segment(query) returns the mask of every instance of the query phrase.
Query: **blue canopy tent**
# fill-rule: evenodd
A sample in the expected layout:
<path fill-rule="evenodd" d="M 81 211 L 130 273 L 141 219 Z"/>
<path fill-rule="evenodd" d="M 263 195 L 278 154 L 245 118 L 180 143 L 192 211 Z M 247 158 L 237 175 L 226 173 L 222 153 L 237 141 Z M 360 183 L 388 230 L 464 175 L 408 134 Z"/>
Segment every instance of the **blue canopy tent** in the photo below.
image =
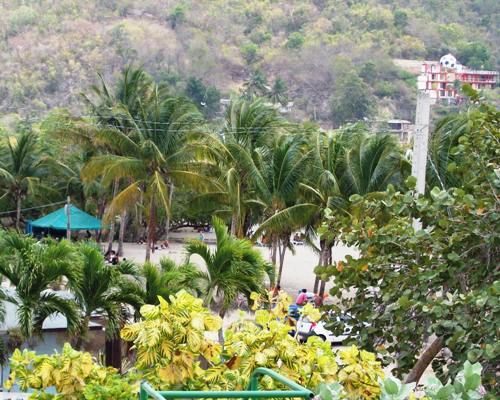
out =
<path fill-rule="evenodd" d="M 68 215 L 66 206 L 34 221 L 29 221 L 26 227 L 27 233 L 33 233 L 34 230 L 39 231 L 45 230 L 50 231 L 66 231 L 68 227 Z M 72 231 L 87 230 L 101 230 L 102 226 L 101 220 L 100 220 L 72 205 L 69 205 L 70 209 L 69 216 L 69 228 Z"/>

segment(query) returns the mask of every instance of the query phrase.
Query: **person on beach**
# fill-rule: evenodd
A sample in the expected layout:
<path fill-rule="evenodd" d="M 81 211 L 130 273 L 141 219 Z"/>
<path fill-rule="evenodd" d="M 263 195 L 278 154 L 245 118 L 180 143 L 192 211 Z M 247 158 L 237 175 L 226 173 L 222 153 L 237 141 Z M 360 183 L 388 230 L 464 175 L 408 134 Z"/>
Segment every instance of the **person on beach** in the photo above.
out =
<path fill-rule="evenodd" d="M 296 305 L 301 306 L 305 305 L 307 302 L 307 289 L 302 289 L 297 297 L 296 301 Z"/>

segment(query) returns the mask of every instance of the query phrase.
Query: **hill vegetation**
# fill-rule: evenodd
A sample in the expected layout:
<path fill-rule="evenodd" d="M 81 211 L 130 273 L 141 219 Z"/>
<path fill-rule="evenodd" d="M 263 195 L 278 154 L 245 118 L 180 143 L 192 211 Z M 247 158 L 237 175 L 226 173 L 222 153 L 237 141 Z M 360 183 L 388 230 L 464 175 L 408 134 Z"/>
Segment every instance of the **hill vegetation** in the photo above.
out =
<path fill-rule="evenodd" d="M 299 0 L 194 0 L 175 1 L 146 0 L 139 2 L 128 0 L 81 1 L 73 0 L 5 0 L 0 3 L 0 63 L 3 77 L 0 81 L 0 111 L 4 116 L 10 113 L 38 117 L 54 107 L 64 106 L 82 114 L 86 112 L 79 94 L 97 81 L 97 73 L 101 73 L 107 81 L 112 81 L 126 65 L 143 66 L 156 80 L 167 83 L 172 91 L 187 93 L 208 117 L 219 116 L 219 99 L 241 91 L 263 95 L 283 104 L 293 101 L 292 118 L 317 120 L 326 126 L 369 116 L 413 118 L 415 77 L 393 65 L 392 58 L 435 59 L 448 52 L 454 53 L 462 63 L 479 68 L 497 68 L 499 59 L 498 34 L 500 7 L 495 0 L 426 1 L 418 0 L 353 1 Z M 344 98 L 349 98 L 357 112 L 339 107 Z"/>

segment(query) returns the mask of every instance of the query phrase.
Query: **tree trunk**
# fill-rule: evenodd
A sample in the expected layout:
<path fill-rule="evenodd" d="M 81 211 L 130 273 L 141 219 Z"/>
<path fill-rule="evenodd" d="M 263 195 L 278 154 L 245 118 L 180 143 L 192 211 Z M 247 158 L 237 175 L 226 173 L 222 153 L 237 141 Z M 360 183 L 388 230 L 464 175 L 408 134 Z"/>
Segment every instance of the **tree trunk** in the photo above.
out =
<path fill-rule="evenodd" d="M 318 293 L 319 286 L 320 280 L 319 275 L 315 275 L 315 278 L 313 291 L 314 293 Z M 321 266 L 322 264 L 322 250 L 320 250 L 319 258 L 318 260 L 318 264 L 316 265 Z"/>
<path fill-rule="evenodd" d="M 21 195 L 18 195 L 16 202 L 16 222 L 15 227 L 16 225 L 16 229 L 19 233 L 20 229 L 21 210 L 22 202 Z"/>
<path fill-rule="evenodd" d="M 426 369 L 430 364 L 437 354 L 440 352 L 444 345 L 444 341 L 441 337 L 437 337 L 422 354 L 406 378 L 405 383 L 410 383 L 414 382 L 418 383 L 422 375 Z"/>
<path fill-rule="evenodd" d="M 169 234 L 171 222 L 171 219 L 170 214 L 172 210 L 172 201 L 173 199 L 174 185 L 172 184 L 169 185 L 170 190 L 169 191 L 169 202 L 170 212 L 167 211 L 166 219 L 166 223 L 165 227 L 166 231 L 166 235 L 165 235 L 167 242 L 169 239 Z"/>
<path fill-rule="evenodd" d="M 277 240 L 274 235 L 271 235 L 271 261 L 274 266 L 276 266 L 277 262 L 277 258 L 278 246 Z"/>
<path fill-rule="evenodd" d="M 318 266 L 322 266 L 323 264 L 323 256 L 325 244 L 325 242 L 324 240 L 320 240 L 320 251 L 318 263 Z M 320 281 L 320 279 L 319 275 L 315 274 L 315 279 L 313 291 L 314 293 L 318 293 Z"/>
<path fill-rule="evenodd" d="M 218 332 L 218 340 L 222 347 L 223 350 L 224 348 L 224 333 L 222 325 Z M 222 320 L 224 319 L 226 311 L 223 307 L 219 312 L 219 315 Z"/>
<path fill-rule="evenodd" d="M 231 220 L 231 235 L 235 237 L 236 236 L 237 222 L 237 217 L 236 213 L 233 212 L 233 214 Z"/>
<path fill-rule="evenodd" d="M 155 230 L 155 213 L 154 194 L 151 194 L 150 205 L 149 216 L 148 227 L 148 231 L 146 247 L 146 252 L 145 261 L 148 262 L 150 261 L 151 252 L 154 252 Z"/>
<path fill-rule="evenodd" d="M 331 250 L 332 246 L 329 244 L 327 244 L 326 241 L 323 245 L 322 256 L 322 264 L 320 265 L 325 266 L 330 265 L 332 257 Z M 321 282 L 318 295 L 323 298 L 325 292 L 326 286 L 326 281 L 322 280 L 321 281 Z"/>
<path fill-rule="evenodd" d="M 322 298 L 324 296 L 326 285 L 326 281 L 324 280 L 319 281 L 321 282 L 319 289 L 319 291 L 318 295 Z"/>
<path fill-rule="evenodd" d="M 88 328 L 90 320 L 90 316 L 85 316 L 83 319 L 80 331 L 77 340 L 75 344 L 75 349 L 80 351 L 82 347 L 84 342 L 88 337 Z"/>
<path fill-rule="evenodd" d="M 137 216 L 139 227 L 142 228 L 143 220 L 143 204 L 144 198 L 143 200 L 144 195 L 142 189 L 140 193 L 139 205 L 137 209 Z"/>
<path fill-rule="evenodd" d="M 100 220 L 102 220 L 105 212 L 106 206 L 106 202 L 104 198 L 102 197 L 101 196 L 100 200 L 97 200 L 98 208 L 98 216 Z M 101 241 L 103 237 L 102 233 L 102 229 L 103 228 L 99 229 L 97 233 L 96 240 L 97 243 L 101 243 Z"/>
<path fill-rule="evenodd" d="M 124 239 L 126 228 L 128 216 L 128 214 L 126 210 L 122 212 L 120 220 L 119 240 L 117 253 L 120 258 L 123 254 L 123 247 Z"/>
<path fill-rule="evenodd" d="M 106 253 L 109 253 L 111 250 L 112 252 L 113 245 L 113 241 L 115 232 L 115 228 L 114 217 L 112 222 L 110 222 L 110 225 L 108 233 L 108 244 Z"/>
<path fill-rule="evenodd" d="M 115 233 L 115 216 L 111 216 L 111 218 L 108 236 L 108 242 L 107 253 L 111 251 L 112 251 L 114 235 Z M 119 181 L 117 180 L 114 181 L 113 190 L 113 199 L 115 198 L 118 192 L 118 189 Z"/>
<path fill-rule="evenodd" d="M 279 268 L 277 280 L 276 285 L 280 287 L 282 275 L 286 250 L 286 243 L 282 241 L 278 243 L 279 259 Z"/>
<path fill-rule="evenodd" d="M 105 346 L 105 365 L 113 367 L 120 373 L 122 372 L 122 356 L 121 347 L 122 343 L 121 339 L 119 335 L 112 338 L 106 339 Z"/>

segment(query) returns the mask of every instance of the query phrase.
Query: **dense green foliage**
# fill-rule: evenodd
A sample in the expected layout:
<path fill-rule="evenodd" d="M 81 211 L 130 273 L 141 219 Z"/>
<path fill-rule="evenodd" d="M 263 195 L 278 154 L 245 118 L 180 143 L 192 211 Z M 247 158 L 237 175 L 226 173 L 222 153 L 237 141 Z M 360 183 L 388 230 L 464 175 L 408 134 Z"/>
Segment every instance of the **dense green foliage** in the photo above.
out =
<path fill-rule="evenodd" d="M 11 282 L 16 287 L 12 292 L 2 288 L 0 292 L 0 298 L 4 301 L 15 304 L 18 308 L 17 315 L 21 331 L 25 339 L 31 338 L 35 333 L 39 332 L 45 319 L 58 312 L 66 317 L 68 329 L 71 332 L 75 332 L 81 323 L 76 305 L 60 297 L 53 291 L 47 290 L 50 285 L 59 284 L 63 278 L 67 278 L 70 287 L 78 291 L 81 277 L 80 271 L 73 266 L 77 261 L 77 257 L 69 243 L 50 240 L 42 246 L 33 238 L 26 238 L 10 231 L 1 237 L 0 250 L 0 274 Z"/>
<path fill-rule="evenodd" d="M 112 268 L 106 264 L 100 248 L 96 243 L 85 243 L 77 247 L 77 255 L 82 258 L 76 269 L 82 278 L 74 291 L 76 303 L 82 314 L 82 321 L 76 347 L 80 348 L 83 342 L 88 340 L 88 325 L 92 315 L 100 312 L 106 321 L 106 332 L 109 337 L 115 336 L 128 315 L 126 304 L 138 309 L 143 303 L 143 297 L 139 285 L 138 279 L 140 275 L 136 267 L 130 263 L 121 263 L 117 266 Z"/>
<path fill-rule="evenodd" d="M 231 93 L 236 93 L 256 68 L 261 69 L 270 83 L 280 76 L 289 88 L 289 99 L 294 102 L 293 114 L 298 118 L 307 117 L 322 121 L 331 121 L 330 97 L 344 77 L 342 65 L 347 65 L 355 81 L 369 65 L 374 73 L 361 79 L 370 85 L 368 93 L 375 96 L 373 111 L 388 116 L 410 117 L 414 107 L 413 84 L 404 79 L 390 60 L 394 58 L 421 59 L 437 59 L 448 52 L 454 53 L 462 63 L 477 67 L 494 68 L 498 66 L 499 51 L 498 44 L 499 3 L 491 0 L 427 1 L 383 1 L 267 0 L 237 1 L 222 0 L 174 1 L 147 0 L 140 3 L 130 0 L 111 1 L 41 0 L 0 2 L 0 62 L 4 78 L 0 83 L 0 110 L 22 115 L 41 114 L 56 106 L 68 106 L 75 111 L 83 112 L 78 93 L 95 81 L 95 72 L 101 72 L 107 80 L 114 78 L 123 67 L 133 62 L 144 67 L 160 81 L 166 82 L 178 92 L 193 93 L 193 78 L 199 80 L 207 89 L 194 95 L 198 107 L 204 101 L 207 115 L 214 115 L 217 89 L 227 97 Z"/>
<path fill-rule="evenodd" d="M 339 306 L 348 310 L 355 317 L 363 346 L 387 355 L 388 359 L 396 362 L 396 373 L 407 373 L 413 367 L 408 379 L 417 381 L 429 361 L 439 376 L 455 375 L 464 360 L 479 361 L 484 365 L 485 384 L 492 387 L 498 384 L 498 360 L 500 353 L 498 323 L 500 316 L 499 289 L 499 238 L 500 204 L 498 194 L 500 190 L 499 167 L 500 148 L 499 113 L 494 107 L 482 103 L 475 93 L 471 94 L 476 103 L 467 112 L 446 120 L 440 129 L 444 131 L 453 126 L 453 135 L 445 140 L 442 132 L 436 136 L 438 143 L 445 142 L 435 152 L 439 157 L 430 162 L 440 167 L 434 169 L 434 180 L 438 186 L 418 197 L 413 194 L 414 178 L 407 180 L 409 190 L 397 191 L 393 187 L 376 197 L 351 196 L 349 204 L 341 213 L 334 209 L 327 217 L 324 235 L 336 237 L 351 245 L 356 245 L 361 253 L 358 259 L 348 258 L 346 263 L 341 262 L 318 271 L 335 278 L 335 286 L 330 293 L 339 300 Z M 421 358 L 422 364 L 414 364 L 419 355 L 413 350 L 428 343 L 429 347 Z M 414 218 L 420 220 L 424 228 L 415 232 L 413 225 Z M 354 287 L 356 296 L 346 295 Z"/>
<path fill-rule="evenodd" d="M 158 266 L 152 263 L 145 263 L 142 267 L 142 275 L 145 281 L 145 285 L 143 293 L 144 304 L 159 304 L 158 296 L 168 298 L 178 292 L 180 287 L 194 295 L 200 295 L 204 293 L 203 279 L 205 276 L 194 264 L 188 263 L 178 265 L 173 260 L 166 258 L 161 258 Z"/>
<path fill-rule="evenodd" d="M 230 235 L 224 222 L 218 218 L 214 218 L 212 222 L 216 236 L 216 250 L 211 250 L 207 244 L 199 240 L 193 240 L 185 247 L 189 258 L 195 255 L 201 257 L 206 269 L 206 274 L 202 274 L 199 278 L 204 289 L 204 304 L 208 307 L 212 307 L 219 302 L 219 314 L 222 318 L 228 310 L 235 302 L 239 294 L 246 296 L 249 301 L 252 292 L 263 292 L 264 288 L 263 283 L 266 277 L 272 283 L 274 276 L 274 267 L 264 259 L 261 253 L 253 248 L 253 244 L 249 240 L 235 238 Z"/>
<path fill-rule="evenodd" d="M 11 364 L 11 374 L 4 387 L 10 389 L 15 383 L 22 390 L 34 389 L 34 393 L 29 397 L 36 400 L 53 399 L 54 395 L 45 392 L 45 389 L 54 387 L 59 395 L 55 398 L 69 400 L 78 400 L 82 399 L 93 400 L 110 400 L 115 399 L 130 400 L 134 398 L 136 389 L 128 383 L 126 379 L 119 376 L 116 370 L 104 367 L 94 362 L 92 356 L 88 353 L 82 353 L 72 349 L 70 345 L 66 343 L 61 353 L 53 355 L 38 355 L 33 351 L 16 349 L 10 360 Z"/>
<path fill-rule="evenodd" d="M 482 399 L 486 393 L 481 386 L 481 372 L 482 368 L 479 363 L 472 364 L 466 360 L 463 368 L 459 373 L 453 383 L 449 382 L 444 385 L 436 377 L 429 377 L 426 381 L 423 386 L 415 390 L 415 383 L 408 384 L 402 383 L 398 378 L 390 377 L 379 381 L 381 393 L 380 400 L 415 400 L 418 398 L 429 400 L 447 400 L 456 399 L 467 400 Z M 352 398 L 342 384 L 336 383 L 331 384 L 322 384 L 318 387 L 317 391 L 322 400 L 344 400 Z"/>

